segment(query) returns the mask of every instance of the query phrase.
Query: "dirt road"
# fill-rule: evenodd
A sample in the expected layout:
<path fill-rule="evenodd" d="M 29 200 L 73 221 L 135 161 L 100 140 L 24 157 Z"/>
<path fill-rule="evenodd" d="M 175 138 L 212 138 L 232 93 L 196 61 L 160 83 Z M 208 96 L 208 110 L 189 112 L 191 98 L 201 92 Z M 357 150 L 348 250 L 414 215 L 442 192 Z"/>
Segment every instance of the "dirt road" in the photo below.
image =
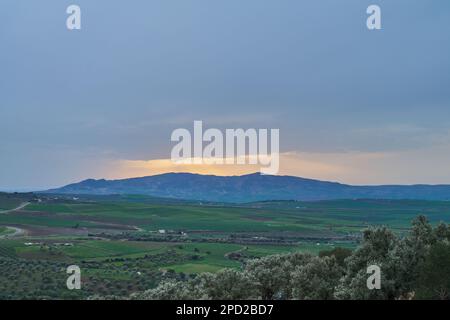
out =
<path fill-rule="evenodd" d="M 19 205 L 19 206 L 13 209 L 0 211 L 0 215 L 1 214 L 9 213 L 21 210 L 25 208 L 26 206 L 30 204 L 30 202 L 26 202 Z"/>
<path fill-rule="evenodd" d="M 6 228 L 13 231 L 14 232 L 10 233 L 0 236 L 0 239 L 3 239 L 13 237 L 21 236 L 26 235 L 26 231 L 23 229 L 22 229 L 15 227 L 6 226 Z"/>

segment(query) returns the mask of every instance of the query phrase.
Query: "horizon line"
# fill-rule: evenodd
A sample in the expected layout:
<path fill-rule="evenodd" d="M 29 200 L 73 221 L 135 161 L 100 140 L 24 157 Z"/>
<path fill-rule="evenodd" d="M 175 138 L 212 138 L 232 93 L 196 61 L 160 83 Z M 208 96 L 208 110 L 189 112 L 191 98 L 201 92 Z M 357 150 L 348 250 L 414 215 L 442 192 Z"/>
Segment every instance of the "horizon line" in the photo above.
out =
<path fill-rule="evenodd" d="M 70 182 L 57 186 L 32 188 L 28 187 L 10 188 L 0 188 L 0 192 L 8 193 L 12 193 L 16 192 L 21 193 L 34 192 L 38 192 L 61 188 L 73 184 L 77 184 L 88 180 L 101 181 L 101 180 L 108 181 L 115 181 L 137 179 L 167 175 L 171 174 L 178 175 L 209 176 L 212 177 L 221 177 L 225 178 L 230 177 L 241 177 L 255 175 L 279 177 L 289 177 L 315 181 L 333 183 L 350 186 L 360 187 L 395 186 L 450 186 L 450 183 L 407 183 L 403 184 L 399 183 L 393 184 L 355 184 L 338 181 L 319 179 L 302 176 L 284 174 L 270 175 L 257 172 L 242 174 L 227 175 L 215 174 L 208 174 L 188 172 L 180 172 L 168 171 L 170 172 L 159 173 L 151 175 L 125 177 L 125 178 L 110 179 L 104 178 L 87 178 L 72 182 Z"/>

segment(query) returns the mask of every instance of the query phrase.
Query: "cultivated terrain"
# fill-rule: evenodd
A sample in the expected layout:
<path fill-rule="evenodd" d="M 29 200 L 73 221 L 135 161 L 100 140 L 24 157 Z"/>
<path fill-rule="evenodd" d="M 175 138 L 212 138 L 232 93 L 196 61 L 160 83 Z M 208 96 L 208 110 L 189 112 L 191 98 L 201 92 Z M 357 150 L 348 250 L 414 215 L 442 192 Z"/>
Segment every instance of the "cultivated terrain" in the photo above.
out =
<path fill-rule="evenodd" d="M 238 204 L 181 200 L 140 195 L 93 195 L 40 193 L 14 194 L 0 193 L 0 299 L 29 298 L 87 298 L 96 295 L 106 296 L 111 295 L 124 297 L 156 287 L 163 280 L 191 278 L 204 272 L 216 272 L 224 268 L 239 269 L 249 260 L 278 253 L 297 252 L 309 252 L 314 254 L 339 247 L 353 249 L 360 243 L 363 230 L 370 226 L 388 225 L 399 237 L 409 230 L 411 220 L 421 214 L 426 215 L 433 225 L 441 221 L 450 222 L 450 201 L 388 200 L 365 199 L 355 200 L 309 201 L 263 201 Z M 82 271 L 83 289 L 71 291 L 66 289 L 66 267 L 72 264 L 79 265 Z"/>

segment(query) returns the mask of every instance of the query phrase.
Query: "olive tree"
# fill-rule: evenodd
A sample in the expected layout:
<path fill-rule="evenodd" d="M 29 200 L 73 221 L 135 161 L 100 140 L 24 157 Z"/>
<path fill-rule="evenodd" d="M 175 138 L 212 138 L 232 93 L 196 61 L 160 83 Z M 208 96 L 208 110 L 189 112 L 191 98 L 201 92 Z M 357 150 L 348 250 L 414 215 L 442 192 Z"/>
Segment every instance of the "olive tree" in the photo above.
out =
<path fill-rule="evenodd" d="M 247 272 L 244 272 L 233 269 L 223 269 L 214 274 L 210 273 L 205 273 L 200 275 L 198 280 L 203 292 L 205 293 L 208 298 L 215 300 L 232 300 L 255 299 L 258 297 L 258 292 L 255 283 L 251 277 Z"/>
<path fill-rule="evenodd" d="M 292 274 L 292 280 L 293 290 L 292 295 L 294 299 L 311 300 L 309 299 L 318 300 L 326 300 L 333 299 L 335 290 L 338 284 L 343 272 L 342 268 L 338 264 L 336 259 L 334 256 L 330 257 L 327 256 L 322 258 L 318 257 L 313 257 L 310 261 L 303 265 L 297 266 Z"/>

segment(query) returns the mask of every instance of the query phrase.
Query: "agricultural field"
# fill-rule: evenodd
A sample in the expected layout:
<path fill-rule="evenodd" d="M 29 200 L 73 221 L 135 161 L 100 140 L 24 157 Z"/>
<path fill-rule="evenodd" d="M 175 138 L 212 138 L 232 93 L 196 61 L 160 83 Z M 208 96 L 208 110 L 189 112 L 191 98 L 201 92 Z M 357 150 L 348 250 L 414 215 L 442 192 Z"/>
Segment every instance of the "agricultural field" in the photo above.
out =
<path fill-rule="evenodd" d="M 240 268 L 249 259 L 285 252 L 306 251 L 315 254 L 338 247 L 353 248 L 359 243 L 361 231 L 369 226 L 386 225 L 399 234 L 404 233 L 416 215 L 425 214 L 433 224 L 441 221 L 450 222 L 450 202 L 421 201 L 350 200 L 313 202 L 275 201 L 236 205 L 213 203 L 203 203 L 162 199 L 140 196 L 104 196 L 88 197 L 29 194 L 0 194 L 0 274 L 1 299 L 44 298 L 64 298 L 73 299 L 112 295 L 124 297 L 156 286 L 162 279 L 192 277 L 201 272 L 215 272 L 224 268 Z M 66 288 L 66 267 L 75 264 L 82 269 L 83 290 L 71 291 Z"/>
<path fill-rule="evenodd" d="M 14 232 L 11 228 L 2 226 L 0 226 L 0 237 L 5 237 L 9 235 Z"/>
<path fill-rule="evenodd" d="M 0 213 L 4 211 L 10 210 L 19 207 L 21 204 L 34 199 L 34 195 L 29 193 L 19 194 L 21 193 L 15 193 L 11 194 L 2 192 L 0 192 Z"/>

